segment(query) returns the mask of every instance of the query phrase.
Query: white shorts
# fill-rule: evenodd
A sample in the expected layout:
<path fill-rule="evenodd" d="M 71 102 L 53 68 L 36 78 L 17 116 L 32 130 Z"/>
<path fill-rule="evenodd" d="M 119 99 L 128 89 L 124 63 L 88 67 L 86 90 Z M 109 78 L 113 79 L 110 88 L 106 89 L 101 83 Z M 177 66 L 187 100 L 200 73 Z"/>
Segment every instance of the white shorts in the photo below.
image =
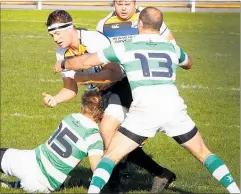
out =
<path fill-rule="evenodd" d="M 134 102 L 130 108 L 124 121 L 121 126 L 131 132 L 140 136 L 147 137 L 151 137 L 155 136 L 156 132 L 160 131 L 171 137 L 182 135 L 191 131 L 195 126 L 195 124 L 189 116 L 186 110 L 186 106 L 181 98 L 176 98 L 174 103 L 170 104 L 166 103 L 155 103 L 145 104 L 145 106 L 138 106 L 138 102 Z M 133 104 L 136 103 L 137 105 Z"/>
<path fill-rule="evenodd" d="M 43 193 L 50 193 L 50 191 L 46 185 L 47 184 L 45 184 L 47 180 L 40 170 L 36 160 L 35 150 L 21 150 L 13 149 L 9 148 L 11 149 L 7 149 L 3 156 L 1 165 L 4 172 L 6 174 L 10 176 L 14 176 L 18 178 L 21 182 L 21 186 L 26 192 L 30 193 L 34 193 L 38 192 Z"/>
<path fill-rule="evenodd" d="M 109 99 L 107 108 L 105 110 L 105 114 L 106 114 L 115 118 L 121 123 L 123 122 L 126 116 L 126 114 L 128 111 L 128 109 L 122 106 L 121 103 L 121 102 L 118 95 L 116 94 L 111 94 L 110 98 Z"/>

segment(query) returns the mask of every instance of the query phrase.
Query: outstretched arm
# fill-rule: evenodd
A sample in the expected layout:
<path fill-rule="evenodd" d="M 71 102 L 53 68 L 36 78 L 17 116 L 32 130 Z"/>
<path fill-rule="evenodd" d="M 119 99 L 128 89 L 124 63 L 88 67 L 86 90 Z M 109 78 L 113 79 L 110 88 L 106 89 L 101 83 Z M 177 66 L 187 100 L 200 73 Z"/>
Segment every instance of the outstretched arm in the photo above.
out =
<path fill-rule="evenodd" d="M 120 65 L 119 65 L 115 63 L 109 63 L 104 66 L 103 67 L 101 71 L 99 72 L 88 74 L 80 75 L 76 74 L 75 77 L 75 81 L 79 84 L 88 84 L 92 83 L 103 84 L 107 84 L 118 81 L 121 79 L 122 71 Z"/>
<path fill-rule="evenodd" d="M 64 69 L 78 70 L 81 69 L 89 69 L 89 68 L 94 66 L 101 65 L 102 63 L 99 58 L 96 52 L 92 54 L 86 53 L 86 54 L 79 56 L 74 57 L 72 58 L 68 58 L 62 61 L 58 61 L 56 62 L 54 71 L 57 73 L 62 71 Z"/>

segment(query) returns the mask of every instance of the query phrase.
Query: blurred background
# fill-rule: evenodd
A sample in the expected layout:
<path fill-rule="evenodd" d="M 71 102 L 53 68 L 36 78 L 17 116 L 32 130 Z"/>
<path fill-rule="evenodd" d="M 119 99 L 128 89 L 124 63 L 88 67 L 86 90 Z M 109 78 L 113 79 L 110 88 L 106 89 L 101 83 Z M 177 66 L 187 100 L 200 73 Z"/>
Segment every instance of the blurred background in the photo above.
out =
<path fill-rule="evenodd" d="M 168 0 L 164 1 L 158 0 L 147 1 L 141 0 L 137 0 L 138 6 L 145 6 L 149 5 L 159 7 L 161 7 L 163 11 L 181 11 L 189 12 L 187 11 L 196 12 L 236 12 L 240 12 L 240 0 L 210 0 L 206 1 L 198 0 L 190 0 L 186 1 L 180 0 Z M 63 0 L 38 0 L 40 1 L 10 0 L 6 1 L 2 0 L 1 2 L 1 9 L 39 9 L 37 10 L 46 9 L 53 9 L 60 8 L 58 9 L 79 10 L 112 10 L 112 0 L 105 0 L 107 1 L 99 0 L 87 0 L 83 1 L 73 0 L 69 1 Z"/>

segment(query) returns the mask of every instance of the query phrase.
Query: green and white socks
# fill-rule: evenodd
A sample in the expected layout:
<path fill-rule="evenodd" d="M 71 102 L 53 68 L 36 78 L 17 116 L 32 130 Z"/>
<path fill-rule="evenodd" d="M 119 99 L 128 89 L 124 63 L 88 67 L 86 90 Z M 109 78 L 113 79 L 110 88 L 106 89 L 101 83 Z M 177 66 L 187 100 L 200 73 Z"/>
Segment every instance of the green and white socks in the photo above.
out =
<path fill-rule="evenodd" d="M 214 154 L 211 154 L 204 160 L 204 164 L 207 168 L 210 173 L 229 191 L 229 193 L 240 193 L 240 191 L 231 174 L 227 167 L 224 163 L 223 160 L 218 157 Z"/>
<path fill-rule="evenodd" d="M 227 167 L 224 163 L 223 160 L 218 157 L 214 154 L 210 154 L 204 161 L 204 164 L 207 168 L 210 173 L 230 192 L 228 193 L 240 193 L 240 191 L 238 187 L 230 173 L 230 172 Z M 110 159 L 106 158 L 102 158 L 102 159 L 97 166 L 96 170 L 94 172 L 91 183 L 89 188 L 88 193 L 100 193 L 101 190 L 108 181 L 110 177 L 115 166 L 115 163 Z"/>
<path fill-rule="evenodd" d="M 110 177 L 115 166 L 115 163 L 110 159 L 104 157 L 99 163 L 97 166 L 95 171 L 94 172 L 90 186 L 88 190 L 88 193 L 100 193 L 101 190 L 108 181 Z"/>

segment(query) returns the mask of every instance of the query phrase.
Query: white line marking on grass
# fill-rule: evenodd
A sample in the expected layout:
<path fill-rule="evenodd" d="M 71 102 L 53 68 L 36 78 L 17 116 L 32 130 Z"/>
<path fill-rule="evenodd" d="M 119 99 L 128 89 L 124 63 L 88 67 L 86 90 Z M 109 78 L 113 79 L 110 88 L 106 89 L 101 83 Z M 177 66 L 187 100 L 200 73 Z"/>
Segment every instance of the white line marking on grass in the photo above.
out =
<path fill-rule="evenodd" d="M 208 87 L 199 85 L 190 85 L 188 84 L 186 85 L 182 83 L 180 86 L 182 89 L 210 89 Z"/>
<path fill-rule="evenodd" d="M 20 39 L 25 38 L 31 38 L 29 39 L 34 38 L 34 39 L 37 38 L 41 38 L 39 39 L 48 38 L 47 34 L 46 36 L 42 36 L 30 35 L 11 35 L 9 36 L 2 36 L 2 38 L 22 38 Z"/>
<path fill-rule="evenodd" d="M 36 115 L 32 116 L 24 114 L 18 113 L 17 112 L 13 114 L 3 114 L 7 116 L 20 117 L 32 119 L 39 118 L 59 118 L 57 116 L 53 115 L 44 116 L 42 115 Z"/>
<path fill-rule="evenodd" d="M 231 57 L 231 54 L 228 54 L 216 53 L 215 56 L 220 57 Z"/>
<path fill-rule="evenodd" d="M 222 90 L 226 91 L 230 90 L 235 91 L 240 91 L 240 88 L 232 88 L 234 87 L 228 88 L 221 87 L 213 88 L 209 88 L 208 86 L 196 85 L 191 85 L 182 83 L 179 87 L 183 89 L 197 89 L 210 90 L 214 89 L 215 90 Z"/>
<path fill-rule="evenodd" d="M 229 128 L 240 128 L 240 125 L 234 125 L 236 124 L 232 125 L 223 125 L 224 127 Z M 203 124 L 206 126 L 212 126 L 212 124 L 208 123 Z"/>
<path fill-rule="evenodd" d="M 46 80 L 42 78 L 41 77 L 40 82 L 54 83 L 58 82 L 62 82 L 62 79 L 55 79 L 57 80 L 49 79 Z"/>

